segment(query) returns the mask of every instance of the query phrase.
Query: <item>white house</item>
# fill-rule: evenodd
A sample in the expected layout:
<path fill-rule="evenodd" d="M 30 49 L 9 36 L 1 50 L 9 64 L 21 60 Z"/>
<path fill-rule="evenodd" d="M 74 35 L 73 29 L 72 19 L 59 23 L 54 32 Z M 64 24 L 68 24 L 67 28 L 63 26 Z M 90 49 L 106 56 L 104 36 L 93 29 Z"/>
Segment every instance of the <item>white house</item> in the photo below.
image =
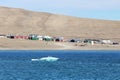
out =
<path fill-rule="evenodd" d="M 43 36 L 43 40 L 48 41 L 52 41 L 54 39 L 52 37 L 48 36 Z"/>
<path fill-rule="evenodd" d="M 101 42 L 104 44 L 111 44 L 113 42 L 110 40 L 102 40 Z"/>
<path fill-rule="evenodd" d="M 43 40 L 43 36 L 38 36 L 36 37 L 40 40 Z"/>
<path fill-rule="evenodd" d="M 6 36 L 7 35 L 1 34 L 0 33 L 0 38 L 5 38 Z"/>

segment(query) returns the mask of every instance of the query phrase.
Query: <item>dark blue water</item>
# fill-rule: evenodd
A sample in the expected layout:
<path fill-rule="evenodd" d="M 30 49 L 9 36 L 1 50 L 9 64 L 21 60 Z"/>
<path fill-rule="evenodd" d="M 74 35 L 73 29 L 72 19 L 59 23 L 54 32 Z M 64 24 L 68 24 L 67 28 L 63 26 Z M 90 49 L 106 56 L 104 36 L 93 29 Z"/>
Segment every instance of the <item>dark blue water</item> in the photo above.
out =
<path fill-rule="evenodd" d="M 120 51 L 0 51 L 0 80 L 120 80 Z M 45 57 L 47 56 L 52 56 L 60 58 L 58 61 L 54 62 L 32 61 L 30 60 L 33 58 L 38 58 Z"/>

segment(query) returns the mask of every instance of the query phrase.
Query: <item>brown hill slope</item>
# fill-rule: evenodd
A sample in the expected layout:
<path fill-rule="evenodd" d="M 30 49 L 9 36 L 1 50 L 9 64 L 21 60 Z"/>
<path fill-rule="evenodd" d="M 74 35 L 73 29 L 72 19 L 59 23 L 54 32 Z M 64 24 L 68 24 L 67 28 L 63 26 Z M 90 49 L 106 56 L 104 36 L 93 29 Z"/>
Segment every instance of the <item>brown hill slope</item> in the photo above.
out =
<path fill-rule="evenodd" d="M 9 33 L 16 34 L 24 34 L 35 33 L 43 35 L 60 36 L 66 36 L 83 37 L 89 37 L 106 38 L 120 38 L 120 21 L 101 20 L 94 19 L 80 18 L 73 17 L 61 15 L 52 14 L 48 13 L 38 12 L 34 12 L 21 9 L 11 8 L 4 7 L 0 7 L 0 33 L 5 34 L 11 34 Z"/>

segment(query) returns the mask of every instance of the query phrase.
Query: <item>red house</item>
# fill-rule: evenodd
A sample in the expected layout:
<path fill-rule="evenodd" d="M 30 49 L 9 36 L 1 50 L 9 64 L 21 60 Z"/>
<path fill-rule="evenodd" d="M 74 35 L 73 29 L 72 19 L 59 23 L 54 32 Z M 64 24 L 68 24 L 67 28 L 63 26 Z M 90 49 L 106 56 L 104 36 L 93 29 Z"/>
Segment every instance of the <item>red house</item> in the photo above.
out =
<path fill-rule="evenodd" d="M 28 39 L 29 37 L 28 36 L 24 36 L 18 35 L 19 36 L 15 36 L 15 39 Z"/>

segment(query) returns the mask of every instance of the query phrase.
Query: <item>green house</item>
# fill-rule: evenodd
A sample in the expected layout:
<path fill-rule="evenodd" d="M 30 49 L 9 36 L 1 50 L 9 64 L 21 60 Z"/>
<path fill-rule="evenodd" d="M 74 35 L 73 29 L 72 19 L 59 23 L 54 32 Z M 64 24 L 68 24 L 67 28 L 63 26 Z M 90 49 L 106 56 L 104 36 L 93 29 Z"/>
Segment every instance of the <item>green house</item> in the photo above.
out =
<path fill-rule="evenodd" d="M 48 36 L 44 36 L 43 39 L 43 40 L 48 41 L 53 41 L 53 38 Z"/>
<path fill-rule="evenodd" d="M 40 39 L 36 37 L 32 37 L 31 40 L 38 40 Z"/>
<path fill-rule="evenodd" d="M 35 34 L 29 34 L 30 41 L 31 40 L 39 40 L 39 38 L 37 36 L 39 35 Z"/>

